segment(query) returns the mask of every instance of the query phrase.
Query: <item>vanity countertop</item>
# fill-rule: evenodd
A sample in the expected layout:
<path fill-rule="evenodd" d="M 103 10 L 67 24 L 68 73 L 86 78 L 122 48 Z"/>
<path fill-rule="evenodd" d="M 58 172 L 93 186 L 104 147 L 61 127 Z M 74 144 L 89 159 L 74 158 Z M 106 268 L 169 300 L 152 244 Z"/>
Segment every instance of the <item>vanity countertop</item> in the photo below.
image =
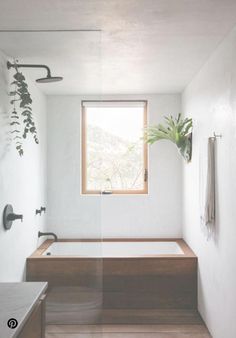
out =
<path fill-rule="evenodd" d="M 0 338 L 13 338 L 17 337 L 33 310 L 35 304 L 42 294 L 46 292 L 47 286 L 47 282 L 23 282 L 21 283 L 0 283 Z M 17 328 L 9 328 L 7 324 L 10 318 L 16 319 L 18 323 Z"/>

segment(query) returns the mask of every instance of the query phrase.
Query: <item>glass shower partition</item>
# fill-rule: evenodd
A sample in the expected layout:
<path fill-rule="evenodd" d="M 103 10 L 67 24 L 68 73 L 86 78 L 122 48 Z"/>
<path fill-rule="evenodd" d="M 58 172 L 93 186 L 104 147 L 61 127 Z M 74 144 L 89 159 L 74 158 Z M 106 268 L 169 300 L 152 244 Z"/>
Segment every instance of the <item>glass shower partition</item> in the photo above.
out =
<path fill-rule="evenodd" d="M 62 95 L 48 95 L 48 102 L 48 198 L 48 227 L 50 231 L 57 231 L 60 238 L 70 242 L 63 243 L 73 250 L 72 256 L 68 257 L 67 266 L 63 273 L 66 277 L 66 282 L 62 281 L 61 285 L 54 288 L 54 292 L 48 302 L 48 313 L 53 313 L 52 318 L 48 317 L 48 322 L 62 324 L 97 324 L 101 322 L 102 300 L 102 268 L 101 235 L 101 202 L 99 194 L 85 194 L 82 188 L 82 165 L 87 169 L 90 164 L 90 159 L 86 158 L 86 164 L 82 152 L 82 142 L 87 140 L 82 137 L 83 128 L 82 119 L 82 103 L 92 92 L 100 99 L 101 91 L 101 71 L 100 46 L 101 42 L 100 32 L 80 32 L 64 33 L 60 32 L 60 38 L 64 41 L 63 46 L 67 45 L 67 51 L 63 61 L 65 67 L 68 71 L 68 84 L 67 93 Z M 72 246 L 76 248 L 74 252 Z"/>

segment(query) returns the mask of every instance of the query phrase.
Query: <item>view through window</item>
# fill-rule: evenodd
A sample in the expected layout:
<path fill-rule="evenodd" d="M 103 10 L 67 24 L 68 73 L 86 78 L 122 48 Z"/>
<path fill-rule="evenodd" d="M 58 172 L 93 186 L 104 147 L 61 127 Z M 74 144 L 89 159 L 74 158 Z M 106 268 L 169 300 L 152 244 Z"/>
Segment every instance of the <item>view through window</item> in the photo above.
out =
<path fill-rule="evenodd" d="M 147 146 L 143 140 L 143 132 L 147 122 L 147 101 L 82 101 L 82 193 L 93 193 L 110 192 L 120 194 L 124 194 L 147 193 Z"/>

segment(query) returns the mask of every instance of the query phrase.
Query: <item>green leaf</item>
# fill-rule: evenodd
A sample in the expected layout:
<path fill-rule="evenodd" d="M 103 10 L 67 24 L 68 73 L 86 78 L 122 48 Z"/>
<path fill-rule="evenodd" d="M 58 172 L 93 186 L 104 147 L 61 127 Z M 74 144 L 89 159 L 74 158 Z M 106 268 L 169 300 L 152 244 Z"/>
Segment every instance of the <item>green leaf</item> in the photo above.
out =
<path fill-rule="evenodd" d="M 168 140 L 176 144 L 184 158 L 188 160 L 190 159 L 191 149 L 191 144 L 189 140 L 188 136 L 191 131 L 192 127 L 192 118 L 182 118 L 181 114 L 178 114 L 177 118 L 174 118 L 172 115 L 164 117 L 166 124 L 165 126 L 161 124 L 154 126 L 150 126 L 145 129 L 144 134 L 144 139 L 146 143 L 152 144 L 159 140 L 164 139 Z"/>
<path fill-rule="evenodd" d="M 13 80 L 10 84 L 15 87 L 10 91 L 10 95 L 13 99 L 9 101 L 14 107 L 11 116 L 13 120 L 10 124 L 12 126 L 20 126 L 21 121 L 18 115 L 18 113 L 25 117 L 23 121 L 24 128 L 23 135 L 20 135 L 20 130 L 14 130 L 10 132 L 14 134 L 14 138 L 19 155 L 22 156 L 23 154 L 23 144 L 19 141 L 23 138 L 25 139 L 30 132 L 34 139 L 37 144 L 39 143 L 37 136 L 37 132 L 34 121 L 33 122 L 32 108 L 31 106 L 33 101 L 31 97 L 25 77 L 23 73 L 19 72 L 16 64 L 16 72 L 13 76 Z"/>
<path fill-rule="evenodd" d="M 13 76 L 16 80 L 21 82 L 25 80 L 25 78 L 22 73 L 18 72 Z"/>

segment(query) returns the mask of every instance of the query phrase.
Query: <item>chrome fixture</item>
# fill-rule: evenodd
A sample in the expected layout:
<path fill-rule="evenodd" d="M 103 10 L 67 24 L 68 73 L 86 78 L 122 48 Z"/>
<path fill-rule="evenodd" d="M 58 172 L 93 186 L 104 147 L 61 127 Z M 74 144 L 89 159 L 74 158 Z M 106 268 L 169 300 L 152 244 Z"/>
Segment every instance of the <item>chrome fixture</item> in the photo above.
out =
<path fill-rule="evenodd" d="M 42 207 L 41 205 L 41 210 L 40 208 L 41 212 L 47 213 L 46 212 L 46 207 Z"/>
<path fill-rule="evenodd" d="M 7 204 L 4 209 L 3 214 L 3 225 L 6 230 L 7 230 L 11 229 L 13 221 L 20 219 L 22 223 L 23 219 L 23 215 L 21 214 L 16 214 L 14 213 L 12 205 L 8 204 Z"/>
<path fill-rule="evenodd" d="M 213 136 L 209 137 L 209 139 L 216 140 L 219 138 L 222 138 L 222 134 L 216 134 L 214 131 Z"/>
<path fill-rule="evenodd" d="M 38 213 L 41 217 L 41 211 L 42 213 L 41 209 L 36 209 L 35 214 L 36 215 L 38 215 Z"/>
<path fill-rule="evenodd" d="M 102 193 L 100 194 L 105 195 L 111 195 L 112 194 L 112 190 L 104 190 L 100 192 Z"/>
<path fill-rule="evenodd" d="M 214 131 L 213 136 L 215 138 L 222 138 L 222 134 L 216 134 Z"/>
<path fill-rule="evenodd" d="M 48 83 L 57 82 L 63 80 L 63 77 L 57 76 L 51 76 L 51 72 L 49 67 L 45 65 L 37 64 L 22 64 L 14 63 L 16 64 L 9 62 L 11 61 L 7 61 L 7 67 L 8 69 L 13 68 L 42 68 L 46 69 L 47 72 L 47 76 L 42 78 L 36 79 L 36 82 L 39 83 Z"/>
<path fill-rule="evenodd" d="M 58 238 L 56 234 L 52 232 L 40 232 L 39 230 L 38 234 L 38 238 L 39 238 L 43 236 L 53 236 L 55 241 L 58 241 Z"/>

